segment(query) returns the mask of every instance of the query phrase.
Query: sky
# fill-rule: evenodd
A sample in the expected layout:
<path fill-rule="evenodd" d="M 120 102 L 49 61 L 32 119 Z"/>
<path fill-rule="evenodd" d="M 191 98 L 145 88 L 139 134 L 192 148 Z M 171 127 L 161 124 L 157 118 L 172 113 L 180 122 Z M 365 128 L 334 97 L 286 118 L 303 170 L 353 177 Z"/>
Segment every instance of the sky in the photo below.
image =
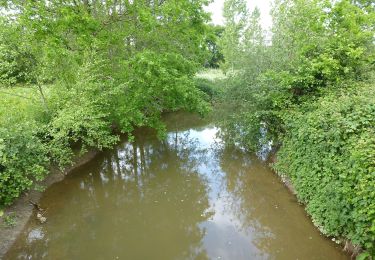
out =
<path fill-rule="evenodd" d="M 260 9 L 261 15 L 261 23 L 264 30 L 269 29 L 272 23 L 272 20 L 270 14 L 269 15 L 271 8 L 271 0 L 247 0 L 247 5 L 249 10 L 252 11 L 255 7 L 256 6 Z M 218 24 L 223 25 L 223 21 L 222 12 L 224 0 L 214 0 L 214 2 L 209 5 L 206 9 L 208 12 L 212 13 L 212 19 L 214 24 Z"/>

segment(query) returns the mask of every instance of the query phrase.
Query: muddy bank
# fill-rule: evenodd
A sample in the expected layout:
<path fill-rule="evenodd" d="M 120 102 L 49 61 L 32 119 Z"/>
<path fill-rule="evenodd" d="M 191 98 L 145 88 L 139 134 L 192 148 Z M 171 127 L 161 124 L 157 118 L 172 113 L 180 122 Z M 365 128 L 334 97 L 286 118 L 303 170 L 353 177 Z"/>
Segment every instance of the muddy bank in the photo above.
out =
<path fill-rule="evenodd" d="M 24 228 L 29 219 L 32 215 L 34 208 L 30 201 L 38 203 L 42 195 L 43 191 L 29 190 L 31 191 L 26 192 L 11 205 L 4 210 L 4 216 L 11 214 L 15 214 L 16 218 L 16 225 L 13 227 L 7 227 L 2 220 L 0 226 L 0 259 L 2 259 L 5 254 L 9 249 L 12 245 L 18 236 Z M 52 167 L 49 174 L 44 181 L 39 183 L 45 188 L 46 188 L 57 182 L 63 180 L 65 176 L 71 172 L 76 168 L 79 167 L 93 159 L 97 155 L 99 151 L 95 150 L 91 150 L 81 156 L 77 156 L 73 161 L 73 165 L 69 167 L 62 171 L 61 171 L 55 167 Z"/>

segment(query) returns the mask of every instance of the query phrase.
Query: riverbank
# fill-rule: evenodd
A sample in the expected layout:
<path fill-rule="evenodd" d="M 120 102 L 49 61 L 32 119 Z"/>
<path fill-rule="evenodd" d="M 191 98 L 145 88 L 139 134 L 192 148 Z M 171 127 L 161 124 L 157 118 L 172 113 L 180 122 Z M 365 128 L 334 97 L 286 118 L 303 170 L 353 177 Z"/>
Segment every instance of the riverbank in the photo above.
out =
<path fill-rule="evenodd" d="M 257 259 L 263 257 L 279 259 L 308 259 L 312 256 L 319 259 L 348 259 L 339 246 L 321 235 L 311 223 L 304 210 L 284 187 L 275 174 L 259 159 L 243 150 L 217 143 L 219 127 L 209 121 L 204 122 L 195 116 L 178 113 L 169 115 L 164 120 L 168 127 L 166 139 L 158 140 L 155 133 L 142 128 L 134 134 L 134 143 L 123 139 L 112 149 L 107 149 L 91 161 L 45 191 L 40 201 L 40 206 L 47 209 L 48 222 L 42 225 L 32 218 L 3 259 L 16 259 L 21 256 L 38 259 L 43 255 L 53 259 L 90 259 L 98 257 L 102 259 L 133 259 L 138 257 L 146 259 L 184 259 L 188 256 L 204 256 L 208 259 Z"/>
<path fill-rule="evenodd" d="M 0 238 L 0 259 L 11 248 L 14 242 L 23 230 L 24 230 L 27 223 L 33 214 L 34 206 L 30 204 L 30 200 L 38 204 L 43 192 L 39 191 L 31 191 L 24 194 L 11 206 L 5 210 L 5 214 L 15 213 L 17 222 L 15 226 L 11 228 L 4 227 L 4 225 L 0 226 L 0 232 L 2 235 Z M 75 169 L 91 161 L 99 152 L 95 150 L 92 150 L 82 156 L 77 156 L 74 161 L 73 165 L 62 172 L 56 168 L 52 168 L 49 175 L 47 177 L 40 185 L 46 188 L 57 182 L 61 181 L 70 173 Z M 290 180 L 285 176 L 283 177 L 279 175 L 285 185 L 294 196 L 296 196 L 295 190 Z M 349 243 L 345 243 L 345 248 L 352 255 L 356 248 Z M 271 163 L 276 162 L 276 154 L 274 151 L 267 163 Z M 172 121 L 175 120 L 172 114 Z"/>
<path fill-rule="evenodd" d="M 99 150 L 95 148 L 91 148 L 82 155 L 75 155 L 72 159 L 72 164 L 63 171 L 59 170 L 58 166 L 50 166 L 46 175 L 43 181 L 37 182 L 36 186 L 41 188 L 37 190 L 31 189 L 23 192 L 18 198 L 13 201 L 11 205 L 0 208 L 0 260 L 4 256 L 22 231 L 24 230 L 25 226 L 32 216 L 32 215 L 36 207 L 31 203 L 39 204 L 39 201 L 45 189 L 46 189 L 55 183 L 62 181 L 65 177 L 77 168 L 85 164 L 94 158 L 99 152 Z M 125 134 L 120 133 L 118 126 L 113 124 L 111 127 L 111 131 L 114 137 L 118 135 L 127 138 Z M 70 148 L 74 154 L 78 153 L 79 149 L 70 146 Z M 6 219 L 10 219 L 11 223 L 7 223 Z M 143 127 L 138 127 L 135 131 L 140 129 Z M 31 107 L 25 105 L 26 109 Z M 167 115 L 167 112 L 162 113 Z M 0 146 L 1 144 L 1 137 L 0 139 Z"/>
<path fill-rule="evenodd" d="M 4 212 L 4 216 L 11 214 L 15 216 L 15 225 L 11 227 L 6 226 L 3 219 L 3 222 L 0 226 L 0 260 L 4 256 L 9 249 L 20 234 L 31 217 L 35 208 L 30 202 L 38 203 L 44 191 L 29 190 L 31 191 L 26 192 L 21 196 L 9 207 L 5 208 Z M 75 169 L 85 164 L 95 158 L 98 153 L 98 150 L 91 150 L 81 156 L 76 156 L 73 160 L 73 164 L 69 167 L 67 167 L 63 172 L 56 167 L 51 167 L 50 173 L 43 181 L 39 183 L 43 188 L 47 188 L 53 184 L 63 180 L 65 176 L 72 172 Z"/>
<path fill-rule="evenodd" d="M 357 257 L 357 256 L 364 251 L 361 247 L 355 245 L 350 241 L 344 238 L 339 238 L 328 236 L 326 236 L 319 226 L 312 220 L 310 214 L 309 216 L 311 221 L 321 234 L 329 238 L 342 246 L 342 250 L 350 254 L 352 259 Z M 281 175 L 276 172 L 274 173 L 278 175 L 285 186 L 293 195 L 297 197 L 297 194 L 295 188 L 292 183 L 291 179 L 285 175 Z M 305 204 L 304 207 L 306 206 Z"/>
<path fill-rule="evenodd" d="M 342 246 L 342 250 L 347 253 L 350 254 L 352 259 L 357 257 L 359 254 L 363 252 L 362 248 L 353 244 L 352 242 L 347 239 L 341 237 L 341 238 L 334 237 L 330 236 L 327 236 L 321 229 L 312 219 L 310 215 L 309 216 L 310 220 L 323 236 L 325 236 L 333 241 L 340 244 Z M 291 179 L 285 174 L 278 172 L 275 170 L 273 170 L 274 174 L 278 176 L 283 184 L 289 191 L 292 194 L 297 198 L 297 192 L 293 184 Z M 274 150 L 270 152 L 266 161 L 270 166 L 275 163 L 277 162 L 277 150 Z M 303 206 L 306 207 L 305 203 Z"/>

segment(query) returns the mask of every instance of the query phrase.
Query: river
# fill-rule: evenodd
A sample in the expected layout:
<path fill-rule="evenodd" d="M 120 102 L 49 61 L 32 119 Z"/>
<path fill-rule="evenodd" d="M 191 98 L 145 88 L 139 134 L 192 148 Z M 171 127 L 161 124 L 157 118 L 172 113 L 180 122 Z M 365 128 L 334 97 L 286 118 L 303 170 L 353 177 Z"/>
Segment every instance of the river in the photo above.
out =
<path fill-rule="evenodd" d="M 135 140 L 132 144 L 123 139 L 114 149 L 100 153 L 90 162 L 76 169 L 62 181 L 47 188 L 40 203 L 46 210 L 47 223 L 39 225 L 34 214 L 4 259 L 153 259 L 157 260 L 180 259 L 226 259 L 230 260 L 253 259 L 349 259 L 340 247 L 330 240 L 322 236 L 314 226 L 302 207 L 267 165 L 258 158 L 239 149 L 226 147 L 216 134 L 220 129 L 216 124 L 185 113 L 171 113 L 164 118 L 168 128 L 167 138 L 159 141 L 152 130 L 140 129 L 135 133 Z"/>

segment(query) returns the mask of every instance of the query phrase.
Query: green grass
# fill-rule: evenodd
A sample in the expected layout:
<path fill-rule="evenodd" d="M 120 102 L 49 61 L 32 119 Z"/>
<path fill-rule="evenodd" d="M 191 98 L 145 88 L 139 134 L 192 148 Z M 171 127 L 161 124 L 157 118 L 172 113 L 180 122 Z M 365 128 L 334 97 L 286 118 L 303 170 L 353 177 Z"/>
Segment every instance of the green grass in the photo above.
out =
<path fill-rule="evenodd" d="M 0 123 L 2 124 L 11 123 L 15 124 L 19 122 L 24 121 L 34 120 L 43 109 L 42 102 L 40 98 L 39 94 L 36 88 L 30 87 L 24 87 L 2 88 L 0 86 L 0 99 L 1 103 L 0 110 Z"/>
<path fill-rule="evenodd" d="M 196 76 L 197 78 L 206 79 L 211 81 L 222 80 L 226 78 L 226 76 L 221 69 L 206 69 L 197 73 Z"/>

